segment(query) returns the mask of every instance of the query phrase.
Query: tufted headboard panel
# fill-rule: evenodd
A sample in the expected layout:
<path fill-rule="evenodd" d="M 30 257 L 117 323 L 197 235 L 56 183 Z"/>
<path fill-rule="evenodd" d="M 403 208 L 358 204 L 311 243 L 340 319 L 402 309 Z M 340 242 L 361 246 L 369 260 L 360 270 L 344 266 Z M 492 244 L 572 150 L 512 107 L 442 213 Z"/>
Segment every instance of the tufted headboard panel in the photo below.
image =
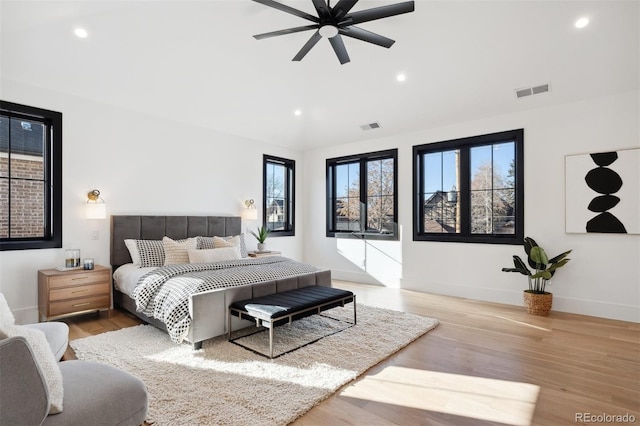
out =
<path fill-rule="evenodd" d="M 165 236 L 175 239 L 180 239 L 199 236 L 233 236 L 241 233 L 241 218 L 228 216 L 149 216 L 127 215 L 116 215 L 111 217 L 111 232 L 110 261 L 113 268 L 131 262 L 131 257 L 124 243 L 124 239 L 137 239 L 160 240 Z"/>

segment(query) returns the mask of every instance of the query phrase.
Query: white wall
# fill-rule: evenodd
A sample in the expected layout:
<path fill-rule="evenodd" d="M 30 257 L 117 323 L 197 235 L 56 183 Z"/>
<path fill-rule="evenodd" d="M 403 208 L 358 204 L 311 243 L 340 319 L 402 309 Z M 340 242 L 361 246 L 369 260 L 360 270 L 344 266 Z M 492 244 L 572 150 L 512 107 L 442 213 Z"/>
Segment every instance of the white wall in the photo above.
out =
<path fill-rule="evenodd" d="M 306 152 L 304 177 L 306 214 L 304 218 L 306 233 L 304 244 L 304 259 L 332 270 L 336 278 L 517 305 L 522 305 L 522 291 L 527 287 L 526 278 L 518 274 L 500 272 L 502 267 L 511 265 L 511 255 L 524 253 L 521 246 L 433 242 L 413 242 L 412 237 L 412 146 L 427 143 L 520 128 L 525 129 L 525 235 L 532 237 L 553 256 L 572 248 L 571 262 L 555 275 L 548 289 L 554 293 L 554 310 L 640 322 L 640 235 L 584 234 L 566 234 L 564 226 L 564 155 L 607 151 L 640 146 L 639 111 L 639 96 L 637 91 L 626 93 L 574 103 L 499 116 L 391 138 L 385 138 Z M 398 147 L 399 151 L 399 224 L 402 234 L 401 241 L 363 243 L 325 237 L 325 158 L 368 152 Z"/>
<path fill-rule="evenodd" d="M 300 154 L 282 148 L 218 133 L 204 128 L 198 128 L 101 104 L 39 88 L 30 87 L 14 82 L 2 80 L 2 100 L 63 112 L 63 249 L 11 251 L 0 252 L 0 289 L 20 322 L 37 321 L 37 270 L 62 265 L 64 248 L 80 248 L 82 257 L 93 257 L 98 264 L 109 265 L 109 220 L 86 220 L 84 208 L 87 192 L 97 188 L 106 202 L 108 214 L 195 215 L 240 215 L 246 199 L 253 198 L 258 206 L 262 206 L 262 155 L 266 153 L 295 160 L 298 172 L 303 169 Z M 289 257 L 301 260 L 303 228 L 298 224 L 295 237 L 269 238 L 270 249 L 280 250 Z M 297 203 L 296 220 L 300 225 L 304 209 L 302 203 Z M 246 240 L 249 249 L 256 249 L 256 240 L 247 233 Z M 245 222 L 242 229 L 255 228 L 260 221 Z M 91 240 L 91 232 L 99 231 L 99 241 Z M 299 184 L 297 196 L 302 197 Z"/>
<path fill-rule="evenodd" d="M 0 86 L 4 100 L 60 111 L 64 113 L 63 204 L 63 248 L 81 248 L 83 257 L 94 257 L 99 264 L 109 264 L 109 221 L 91 221 L 83 218 L 87 191 L 97 187 L 108 204 L 108 214 L 190 214 L 239 215 L 245 199 L 253 197 L 260 206 L 262 193 L 262 153 L 267 153 L 297 160 L 297 182 L 296 237 L 271 238 L 270 246 L 294 258 L 332 269 L 334 277 L 338 278 L 519 305 L 526 283 L 522 275 L 501 273 L 500 267 L 509 266 L 512 254 L 522 254 L 522 247 L 412 241 L 411 149 L 413 145 L 524 127 L 525 131 L 525 234 L 533 237 L 553 255 L 572 247 L 572 261 L 555 275 L 550 288 L 554 295 L 554 309 L 640 322 L 640 237 L 636 235 L 568 234 L 564 232 L 564 155 L 636 147 L 640 146 L 638 91 L 553 107 L 511 114 L 393 137 L 310 151 L 303 155 L 285 149 L 95 103 L 83 99 L 3 80 Z M 403 238 L 398 242 L 357 243 L 325 237 L 325 158 L 399 147 L 399 223 Z M 0 252 L 0 287 L 20 323 L 37 320 L 37 270 L 62 264 L 63 249 Z M 100 240 L 90 240 L 93 230 L 99 230 Z M 250 236 L 246 241 L 255 248 L 255 240 Z"/>

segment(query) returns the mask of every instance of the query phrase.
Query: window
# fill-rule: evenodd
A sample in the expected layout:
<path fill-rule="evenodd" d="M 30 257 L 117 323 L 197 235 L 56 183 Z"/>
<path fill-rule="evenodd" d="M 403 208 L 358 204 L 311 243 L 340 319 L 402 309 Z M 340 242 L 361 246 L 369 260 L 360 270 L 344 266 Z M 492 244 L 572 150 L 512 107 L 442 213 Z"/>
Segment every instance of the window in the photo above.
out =
<path fill-rule="evenodd" d="M 413 171 L 414 185 L 414 240 L 517 244 L 522 244 L 524 233 L 523 129 L 422 145 L 413 147 L 414 167 Z"/>
<path fill-rule="evenodd" d="M 389 150 L 332 159 L 327 159 L 327 236 L 331 237 L 342 234 L 354 234 L 368 238 L 376 238 L 397 239 L 397 149 Z"/>
<path fill-rule="evenodd" d="M 291 236 L 295 235 L 294 221 L 295 213 L 295 161 L 266 155 L 263 155 L 263 180 L 264 184 L 263 193 L 263 222 L 267 228 L 271 231 L 270 236 Z"/>
<path fill-rule="evenodd" d="M 49 248 L 62 248 L 62 113 L 55 112 L 8 102 L 0 101 L 0 251 L 11 250 Z"/>

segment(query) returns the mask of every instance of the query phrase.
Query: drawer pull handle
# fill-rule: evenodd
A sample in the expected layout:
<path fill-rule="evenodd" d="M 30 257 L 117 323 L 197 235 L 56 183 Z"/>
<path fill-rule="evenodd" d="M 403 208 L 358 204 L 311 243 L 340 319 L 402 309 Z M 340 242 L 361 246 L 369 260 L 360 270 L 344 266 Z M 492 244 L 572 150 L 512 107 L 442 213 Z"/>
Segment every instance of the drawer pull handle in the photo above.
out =
<path fill-rule="evenodd" d="M 83 277 L 77 277 L 71 279 L 73 280 L 83 280 L 89 278 L 85 276 L 81 276 Z"/>
<path fill-rule="evenodd" d="M 92 303 L 90 302 L 84 302 L 86 303 L 74 304 L 73 307 L 77 307 L 89 305 Z"/>
<path fill-rule="evenodd" d="M 72 291 L 72 294 L 81 293 L 89 291 L 88 289 L 84 289 L 82 290 Z"/>

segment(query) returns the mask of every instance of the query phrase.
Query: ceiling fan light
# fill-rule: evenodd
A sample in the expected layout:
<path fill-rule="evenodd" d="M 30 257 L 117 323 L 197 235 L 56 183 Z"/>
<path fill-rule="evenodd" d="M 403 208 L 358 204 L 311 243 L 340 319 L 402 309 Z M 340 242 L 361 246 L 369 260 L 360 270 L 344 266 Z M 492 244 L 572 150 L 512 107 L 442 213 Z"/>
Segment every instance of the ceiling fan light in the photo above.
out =
<path fill-rule="evenodd" d="M 332 38 L 336 36 L 339 32 L 337 27 L 336 26 L 327 24 L 320 27 L 319 30 L 320 35 L 327 38 Z"/>
<path fill-rule="evenodd" d="M 74 30 L 74 34 L 79 38 L 86 38 L 88 35 L 88 31 L 83 28 L 77 28 Z"/>
<path fill-rule="evenodd" d="M 589 24 L 589 19 L 586 17 L 581 17 L 574 23 L 575 27 L 581 29 L 585 27 Z"/>

